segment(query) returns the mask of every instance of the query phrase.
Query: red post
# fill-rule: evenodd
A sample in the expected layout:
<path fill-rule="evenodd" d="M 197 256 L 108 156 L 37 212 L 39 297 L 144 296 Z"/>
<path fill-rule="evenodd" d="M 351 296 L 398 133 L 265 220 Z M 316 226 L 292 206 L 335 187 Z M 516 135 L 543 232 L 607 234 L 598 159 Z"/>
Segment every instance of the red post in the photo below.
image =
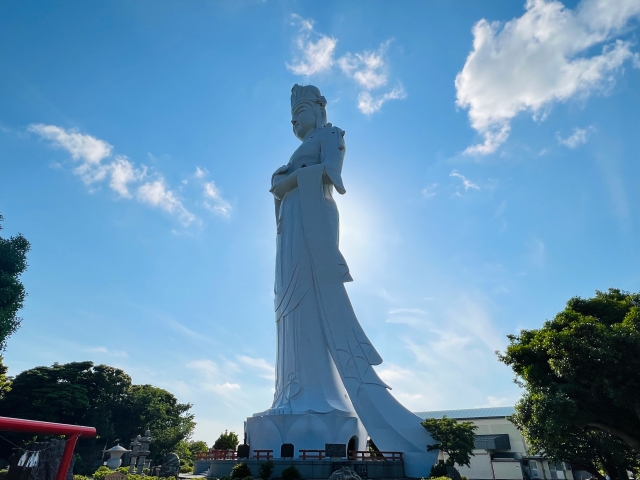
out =
<path fill-rule="evenodd" d="M 77 433 L 71 435 L 67 437 L 63 453 L 58 469 L 56 476 L 56 480 L 65 480 L 67 475 L 77 440 L 80 435 L 81 434 Z"/>

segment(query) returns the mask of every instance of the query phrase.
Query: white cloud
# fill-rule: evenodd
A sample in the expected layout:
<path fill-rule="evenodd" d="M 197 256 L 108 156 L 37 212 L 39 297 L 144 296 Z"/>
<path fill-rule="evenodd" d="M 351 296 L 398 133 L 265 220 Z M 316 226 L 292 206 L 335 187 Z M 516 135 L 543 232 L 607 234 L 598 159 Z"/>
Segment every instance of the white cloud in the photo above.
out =
<path fill-rule="evenodd" d="M 205 202 L 205 206 L 215 213 L 222 216 L 229 217 L 232 209 L 231 205 L 222 197 L 219 190 L 213 181 L 204 184 L 204 197 L 212 201 L 214 203 Z"/>
<path fill-rule="evenodd" d="M 391 91 L 380 96 L 374 97 L 368 92 L 361 92 L 358 97 L 358 107 L 363 113 L 368 115 L 380 110 L 383 104 L 389 100 L 396 99 L 402 99 L 406 97 L 406 94 L 401 84 L 393 89 Z"/>
<path fill-rule="evenodd" d="M 223 397 L 229 397 L 233 395 L 235 391 L 239 390 L 242 387 L 238 383 L 221 379 L 225 373 L 225 369 L 220 367 L 216 362 L 208 359 L 201 359 L 187 362 L 186 367 L 195 370 L 201 375 L 203 381 L 200 382 L 199 387 L 204 390 L 213 392 Z"/>
<path fill-rule="evenodd" d="M 364 90 L 358 97 L 358 108 L 364 113 L 368 115 L 380 110 L 383 104 L 389 100 L 406 98 L 406 94 L 401 84 L 384 94 L 375 96 L 368 92 L 387 85 L 389 77 L 389 71 L 386 53 L 391 40 L 386 40 L 376 51 L 366 50 L 356 54 L 348 53 L 337 60 L 338 65 L 343 73 L 357 82 Z M 307 76 L 331 70 L 333 66 L 337 39 L 317 32 L 313 29 L 314 24 L 313 20 L 303 18 L 296 14 L 292 14 L 293 24 L 300 27 L 295 39 L 297 54 L 293 64 L 286 63 L 287 68 L 295 74 Z"/>
<path fill-rule="evenodd" d="M 195 216 L 185 208 L 180 199 L 178 199 L 174 192 L 167 188 L 165 184 L 164 178 L 160 177 L 159 179 L 145 183 L 138 188 L 137 197 L 139 201 L 143 202 L 162 209 L 170 213 L 177 215 L 184 225 L 188 225 L 195 220 Z"/>
<path fill-rule="evenodd" d="M 90 347 L 83 350 L 86 352 L 93 353 L 104 354 L 115 357 L 128 357 L 128 353 L 126 351 L 116 350 L 111 350 L 107 348 L 102 346 L 96 347 Z"/>
<path fill-rule="evenodd" d="M 488 408 L 506 406 L 510 406 L 514 404 L 514 401 L 506 397 L 499 398 L 492 396 L 487 396 L 487 402 L 475 408 Z"/>
<path fill-rule="evenodd" d="M 584 0 L 573 10 L 565 8 L 563 4 L 554 0 L 528 0 L 525 5 L 526 11 L 522 16 L 502 24 L 482 19 L 473 26 L 473 48 L 455 82 L 458 106 L 467 108 L 472 127 L 484 137 L 483 143 L 469 147 L 464 152 L 468 154 L 488 154 L 494 152 L 509 136 L 511 120 L 521 112 L 531 112 L 536 118 L 544 119 L 553 103 L 564 101 L 577 95 L 585 97 L 597 92 L 604 92 L 614 84 L 616 72 L 627 59 L 635 58 L 631 51 L 629 42 L 619 40 L 613 41 L 614 36 L 621 33 L 631 18 L 640 14 L 640 3 L 636 0 Z M 591 48 L 602 45 L 601 54 L 591 54 Z"/>
<path fill-rule="evenodd" d="M 146 176 L 146 167 L 143 166 L 140 170 L 135 169 L 127 157 L 123 156 L 119 156 L 110 164 L 111 174 L 110 187 L 122 197 L 131 198 L 131 194 L 128 188 L 128 183 L 135 182 Z"/>
<path fill-rule="evenodd" d="M 478 190 L 481 188 L 476 184 L 469 180 L 463 175 L 459 173 L 455 170 L 453 170 L 450 174 L 451 177 L 455 177 L 460 179 L 462 181 L 462 185 L 465 191 L 470 190 L 468 189 Z"/>
<path fill-rule="evenodd" d="M 63 148 L 70 152 L 74 160 L 83 160 L 91 164 L 99 164 L 102 159 L 110 156 L 113 147 L 105 141 L 96 138 L 92 136 L 79 133 L 77 129 L 71 129 L 67 130 L 53 125 L 35 124 L 30 124 L 27 129 L 52 142 L 55 147 Z"/>
<path fill-rule="evenodd" d="M 113 146 L 106 142 L 90 135 L 80 133 L 75 129 L 66 130 L 54 125 L 30 124 L 28 130 L 48 140 L 57 148 L 62 148 L 68 151 L 73 159 L 80 163 L 72 171 L 89 187 L 95 184 L 108 180 L 108 186 L 122 198 L 133 198 L 129 185 L 133 183 L 140 183 L 147 175 L 147 167 L 143 165 L 137 169 L 125 155 L 118 155 L 110 161 L 103 161 L 111 157 Z M 176 215 L 184 225 L 188 225 L 195 220 L 195 216 L 185 208 L 182 202 L 173 191 L 168 188 L 163 177 L 156 174 L 156 179 L 148 181 L 137 187 L 137 200 Z M 227 215 L 230 207 L 221 198 L 214 208 L 217 208 Z M 200 172 L 204 175 L 207 171 L 197 168 L 196 175 Z M 150 158 L 155 159 L 150 153 Z"/>
<path fill-rule="evenodd" d="M 333 57 L 337 41 L 335 38 L 320 34 L 314 31 L 313 26 L 313 20 L 307 20 L 296 14 L 292 14 L 291 17 L 295 24 L 300 26 L 296 41 L 298 52 L 296 60 L 293 64 L 286 63 L 287 68 L 295 74 L 308 76 L 328 70 L 331 68 L 334 62 Z M 312 41 L 314 37 L 317 41 Z"/>
<path fill-rule="evenodd" d="M 421 192 L 424 198 L 431 198 L 435 196 L 436 194 L 435 190 L 438 184 L 436 183 L 435 183 L 430 186 L 425 187 Z"/>
<path fill-rule="evenodd" d="M 208 174 L 208 170 L 205 168 L 201 169 L 201 168 L 197 166 L 195 174 L 194 174 L 196 178 L 202 178 Z"/>
<path fill-rule="evenodd" d="M 354 54 L 348 53 L 337 61 L 339 66 L 346 75 L 355 79 L 365 90 L 370 90 L 381 87 L 387 84 L 388 78 L 388 69 L 385 57 L 390 41 L 383 43 L 377 51 L 365 51 Z"/>
<path fill-rule="evenodd" d="M 566 138 L 562 138 L 559 131 L 555 134 L 558 141 L 561 145 L 567 146 L 568 148 L 573 149 L 582 144 L 586 143 L 588 139 L 590 132 L 594 130 L 594 128 L 590 127 L 583 129 L 577 127 L 573 129 L 573 134 Z"/>
<path fill-rule="evenodd" d="M 259 376 L 273 381 L 275 378 L 275 369 L 273 365 L 264 359 L 260 358 L 255 358 L 247 356 L 238 356 L 238 359 L 243 363 L 261 372 Z"/>

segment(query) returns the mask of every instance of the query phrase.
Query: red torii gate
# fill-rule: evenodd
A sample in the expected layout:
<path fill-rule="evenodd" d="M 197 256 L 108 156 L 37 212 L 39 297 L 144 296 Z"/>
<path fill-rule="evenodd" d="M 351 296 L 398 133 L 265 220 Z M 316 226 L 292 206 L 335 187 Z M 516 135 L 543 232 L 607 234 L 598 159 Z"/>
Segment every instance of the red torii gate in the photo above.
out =
<path fill-rule="evenodd" d="M 4 417 L 0 417 L 0 431 L 8 431 L 28 433 L 35 433 L 59 435 L 66 435 L 66 442 L 62 457 L 59 465 L 55 480 L 65 480 L 73 454 L 78 437 L 92 437 L 96 435 L 96 429 L 93 427 L 64 424 Z"/>

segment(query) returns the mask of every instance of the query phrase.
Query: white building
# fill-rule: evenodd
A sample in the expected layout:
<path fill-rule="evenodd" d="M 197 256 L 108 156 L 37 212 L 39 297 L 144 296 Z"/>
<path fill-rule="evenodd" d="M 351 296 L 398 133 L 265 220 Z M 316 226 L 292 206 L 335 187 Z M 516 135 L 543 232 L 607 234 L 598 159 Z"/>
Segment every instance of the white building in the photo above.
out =
<path fill-rule="evenodd" d="M 462 475 L 466 476 L 471 480 L 527 480 L 542 479 L 575 480 L 569 465 L 564 462 L 552 462 L 545 458 L 534 455 L 528 455 L 525 441 L 520 431 L 506 418 L 516 412 L 513 407 L 489 408 L 467 409 L 442 411 L 416 412 L 421 419 L 447 417 L 462 421 L 468 421 L 477 426 L 474 455 L 471 459 L 470 467 L 456 467 Z M 440 459 L 445 459 L 441 452 Z"/>

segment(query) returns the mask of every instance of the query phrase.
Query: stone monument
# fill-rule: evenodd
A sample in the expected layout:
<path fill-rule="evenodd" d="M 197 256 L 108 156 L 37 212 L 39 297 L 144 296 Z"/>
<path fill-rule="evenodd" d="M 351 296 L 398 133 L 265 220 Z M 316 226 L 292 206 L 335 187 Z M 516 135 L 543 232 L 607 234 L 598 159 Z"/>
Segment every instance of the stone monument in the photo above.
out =
<path fill-rule="evenodd" d="M 169 453 L 164 460 L 158 476 L 166 478 L 169 477 L 175 477 L 179 474 L 180 466 L 180 461 L 178 455 L 174 453 Z"/>
<path fill-rule="evenodd" d="M 131 444 L 130 456 L 131 458 L 129 470 L 129 473 L 133 473 L 142 474 L 145 467 L 145 461 L 150 452 L 149 449 L 150 444 L 154 439 L 151 437 L 150 430 L 146 430 L 144 437 L 138 435 Z"/>
<path fill-rule="evenodd" d="M 327 444 L 354 444 L 356 450 L 365 450 L 368 434 L 382 451 L 403 451 L 406 476 L 425 478 L 436 459 L 437 452 L 427 452 L 427 444 L 434 443 L 416 415 L 404 408 L 389 392 L 389 388 L 372 368 L 383 361 L 361 328 L 343 284 L 352 280 L 347 264 L 338 247 L 339 233 L 338 211 L 332 192 L 345 193 L 342 177 L 342 165 L 346 153 L 345 132 L 327 121 L 326 100 L 316 87 L 295 85 L 292 90 L 291 107 L 293 133 L 302 142 L 287 164 L 277 169 L 271 179 L 271 191 L 275 201 L 276 241 L 275 311 L 277 334 L 277 347 L 275 392 L 272 407 L 247 419 L 246 427 L 247 441 L 254 449 L 280 450 L 282 444 L 291 443 L 298 449 L 321 449 Z"/>

